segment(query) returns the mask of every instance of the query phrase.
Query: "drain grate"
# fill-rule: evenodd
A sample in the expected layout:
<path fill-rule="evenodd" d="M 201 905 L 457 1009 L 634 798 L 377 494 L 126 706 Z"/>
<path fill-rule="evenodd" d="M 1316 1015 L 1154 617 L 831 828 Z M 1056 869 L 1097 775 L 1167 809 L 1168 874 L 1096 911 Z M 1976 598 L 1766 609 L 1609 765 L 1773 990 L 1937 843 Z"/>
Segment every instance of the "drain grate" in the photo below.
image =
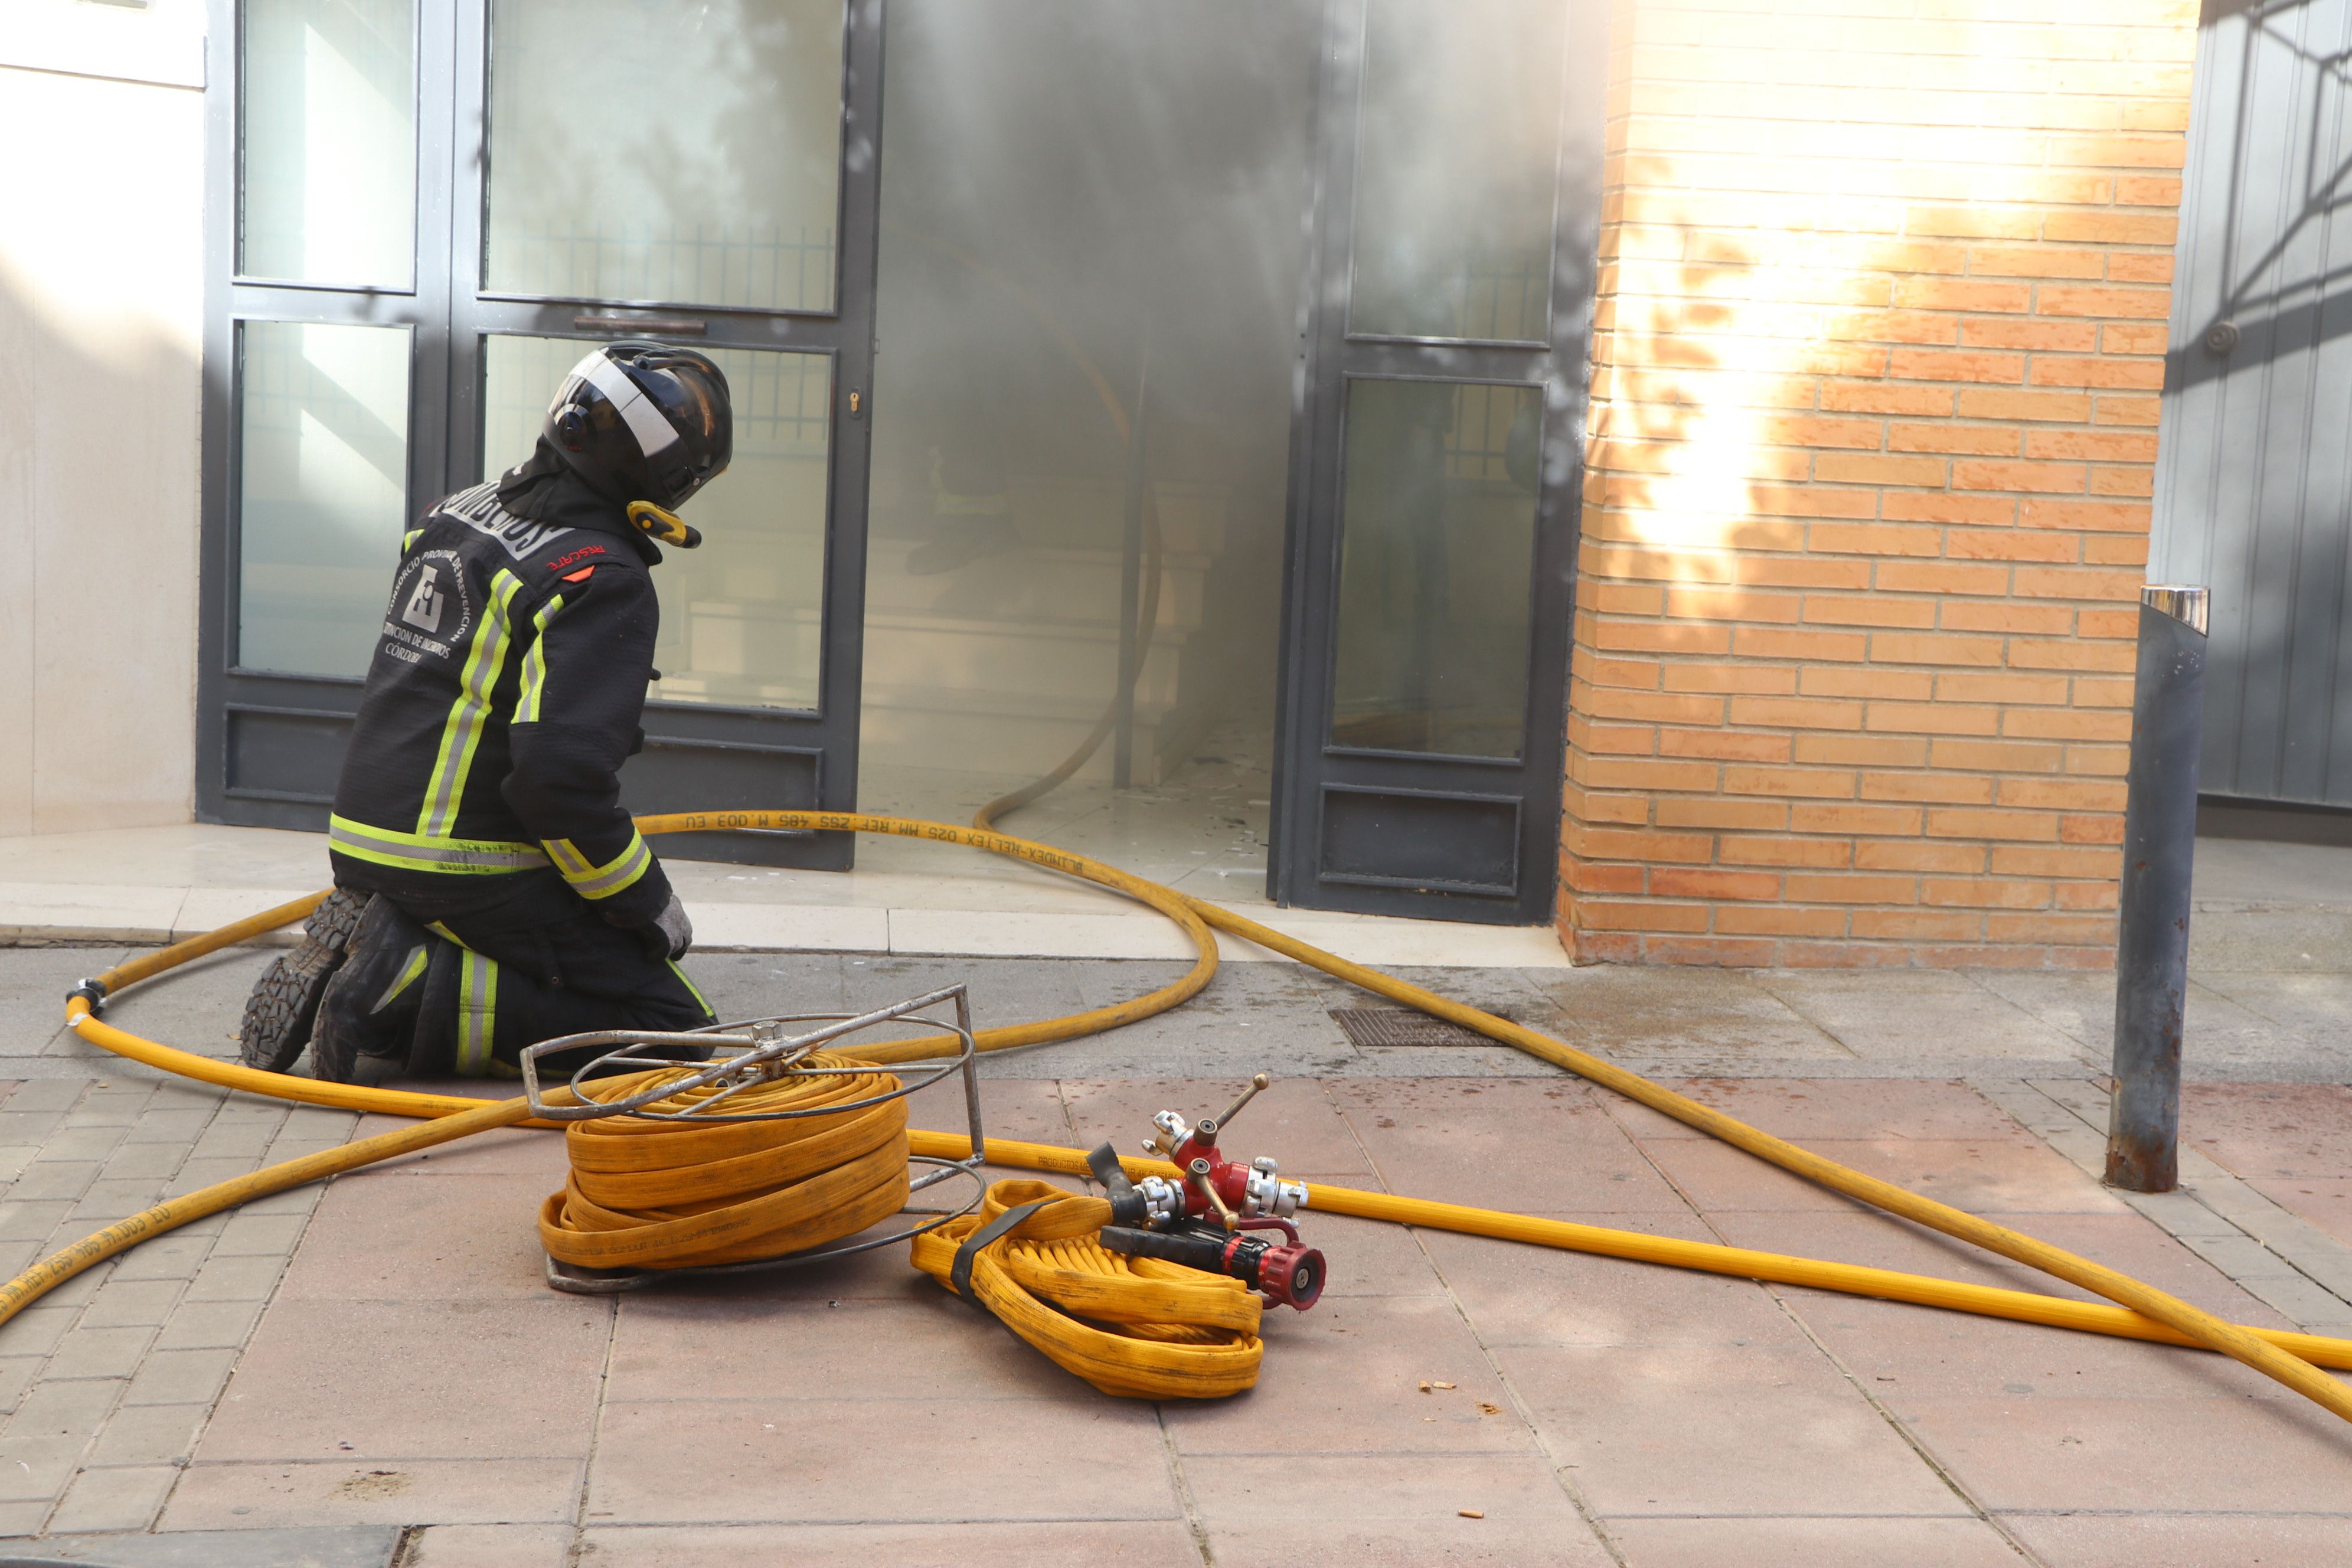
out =
<path fill-rule="evenodd" d="M 1330 1009 L 1328 1016 L 1337 1022 L 1352 1043 L 1359 1047 L 1457 1047 L 1492 1044 L 1487 1037 L 1467 1028 L 1410 1009 L 1358 1007 Z"/>

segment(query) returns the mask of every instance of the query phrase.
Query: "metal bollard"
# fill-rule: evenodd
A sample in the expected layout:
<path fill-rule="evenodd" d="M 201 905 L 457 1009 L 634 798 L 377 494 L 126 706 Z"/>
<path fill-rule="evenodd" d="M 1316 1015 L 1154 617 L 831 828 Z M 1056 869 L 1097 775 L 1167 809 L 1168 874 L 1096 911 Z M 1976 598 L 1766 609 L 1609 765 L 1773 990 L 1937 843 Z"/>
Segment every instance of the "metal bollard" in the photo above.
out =
<path fill-rule="evenodd" d="M 2105 1178 L 2108 1185 L 2149 1194 L 2177 1187 L 2179 1085 L 2208 620 L 2208 591 L 2201 587 L 2147 585 L 2142 594 L 2121 887 L 2111 1113 Z"/>

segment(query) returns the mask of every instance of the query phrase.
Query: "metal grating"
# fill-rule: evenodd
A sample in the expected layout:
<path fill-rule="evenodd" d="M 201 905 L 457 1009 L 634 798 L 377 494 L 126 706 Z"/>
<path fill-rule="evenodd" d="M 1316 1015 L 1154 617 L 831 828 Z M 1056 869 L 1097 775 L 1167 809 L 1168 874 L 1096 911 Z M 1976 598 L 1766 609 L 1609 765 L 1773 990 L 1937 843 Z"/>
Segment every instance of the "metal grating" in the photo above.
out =
<path fill-rule="evenodd" d="M 1490 1044 L 1486 1037 L 1459 1026 L 1409 1009 L 1360 1007 L 1330 1009 L 1328 1014 L 1356 1047 L 1455 1047 Z"/>

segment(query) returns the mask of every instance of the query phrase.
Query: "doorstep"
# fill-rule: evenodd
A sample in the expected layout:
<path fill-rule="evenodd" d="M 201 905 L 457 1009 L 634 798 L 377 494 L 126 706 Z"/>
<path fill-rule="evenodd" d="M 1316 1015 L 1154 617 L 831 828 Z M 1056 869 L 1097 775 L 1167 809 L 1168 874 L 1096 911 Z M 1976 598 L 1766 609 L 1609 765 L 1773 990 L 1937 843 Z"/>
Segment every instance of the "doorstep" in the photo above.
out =
<path fill-rule="evenodd" d="M 1002 858 L 908 840 L 861 843 L 861 869 L 844 874 L 668 859 L 664 862 L 696 925 L 698 951 L 880 952 L 904 955 L 1189 960 L 1192 951 L 1183 933 L 1163 917 L 1105 890 Z M 184 939 L 307 895 L 329 879 L 323 835 L 286 830 L 184 825 L 0 838 L 0 945 L 164 942 Z M 1505 927 L 1281 909 L 1220 886 L 1214 902 L 1357 963 L 1392 967 L 1567 968 L 1570 963 L 1550 927 Z M 1219 932 L 1220 957 L 1226 962 L 1267 962 L 1279 956 Z M 289 929 L 260 940 L 290 944 Z"/>

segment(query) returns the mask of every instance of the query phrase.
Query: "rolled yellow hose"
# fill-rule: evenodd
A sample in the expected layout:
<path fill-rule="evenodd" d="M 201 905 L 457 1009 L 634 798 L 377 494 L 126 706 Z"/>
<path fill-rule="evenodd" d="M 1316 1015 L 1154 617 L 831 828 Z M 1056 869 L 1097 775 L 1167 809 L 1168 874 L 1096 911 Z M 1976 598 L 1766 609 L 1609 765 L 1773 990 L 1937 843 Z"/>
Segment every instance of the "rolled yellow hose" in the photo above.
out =
<path fill-rule="evenodd" d="M 2051 1317 L 2002 1310 L 1995 1314 L 2153 1340 L 2176 1340 L 2227 1353 L 2351 1421 L 2352 1394 L 2273 1335 L 2232 1324 L 2113 1269 L 1832 1162 L 1568 1045 L 1334 955 L 1232 912 L 1071 852 L 985 830 L 903 818 L 805 810 L 673 814 L 638 819 L 646 833 L 741 828 L 867 832 L 965 845 L 1017 858 L 1109 888 L 1166 914 L 1193 940 L 1198 958 L 1186 976 L 1143 997 L 1066 1017 L 978 1033 L 981 1049 L 997 1049 L 1073 1037 L 1164 1012 L 1198 993 L 1216 968 L 1213 925 L 1365 989 L 1465 1026 L 1585 1077 L 1822 1185 L 2046 1272 L 2116 1302 L 2126 1315 L 2105 1324 L 2081 1318 L 2083 1304 L 2009 1292 L 2021 1302 L 2050 1301 Z M 86 1039 L 168 1070 L 288 1099 L 407 1115 L 471 1115 L 477 1102 L 400 1091 L 310 1083 L 188 1056 L 103 1025 L 79 996 L 68 1003 L 68 1019 Z M 1931 1303 L 1984 1311 L 1982 1288 L 1808 1260 L 1793 1261 L 1831 1275 L 1787 1281 L 1902 1300 L 1927 1300 L 1936 1289 L 1950 1293 Z M 309 912 L 313 898 L 117 967 L 98 978 L 110 991 Z M 1446 1226 L 1554 1246 L 1622 1235 L 1507 1215 Z M 1641 1237 L 1586 1249 L 1696 1268 L 1690 1244 Z M 950 1042 L 936 1037 L 859 1050 L 862 1060 L 893 1062 L 940 1055 Z M 0 1321 L 31 1297 L 10 1294 L 58 1259 L 52 1258 L 0 1290 Z M 1423 1225 L 1486 1213 L 1432 1205 Z M 2327 1340 L 2313 1349 L 2338 1366 L 2352 1345 Z M 55 1279 L 66 1278 L 152 1230 L 123 1238 Z M 1720 1271 L 1769 1279 L 1776 1275 L 1719 1258 Z M 1360 1193 L 1359 1213 L 1407 1200 Z M 1340 1190 L 1318 1187 L 1319 1205 L 1335 1209 Z M 925 1152 L 932 1134 L 911 1134 L 915 1152 Z M 1722 1249 L 1760 1262 L 1775 1256 Z M 1075 1152 L 1056 1151 L 1054 1159 L 1084 1162 Z M 120 1226 L 67 1251 L 90 1247 Z"/>
<path fill-rule="evenodd" d="M 913 1238 L 912 1262 L 952 1290 L 951 1268 L 964 1238 L 1013 1208 L 1041 1200 L 1048 1205 L 976 1252 L 971 1277 L 973 1296 L 1020 1337 L 1105 1394 L 1139 1398 L 1219 1398 L 1255 1385 L 1260 1365 L 1259 1300 L 1239 1281 L 1155 1259 L 1113 1255 L 1095 1239 L 1110 1216 L 1109 1203 L 1033 1180 L 1011 1179 L 991 1184 L 979 1212 Z"/>

